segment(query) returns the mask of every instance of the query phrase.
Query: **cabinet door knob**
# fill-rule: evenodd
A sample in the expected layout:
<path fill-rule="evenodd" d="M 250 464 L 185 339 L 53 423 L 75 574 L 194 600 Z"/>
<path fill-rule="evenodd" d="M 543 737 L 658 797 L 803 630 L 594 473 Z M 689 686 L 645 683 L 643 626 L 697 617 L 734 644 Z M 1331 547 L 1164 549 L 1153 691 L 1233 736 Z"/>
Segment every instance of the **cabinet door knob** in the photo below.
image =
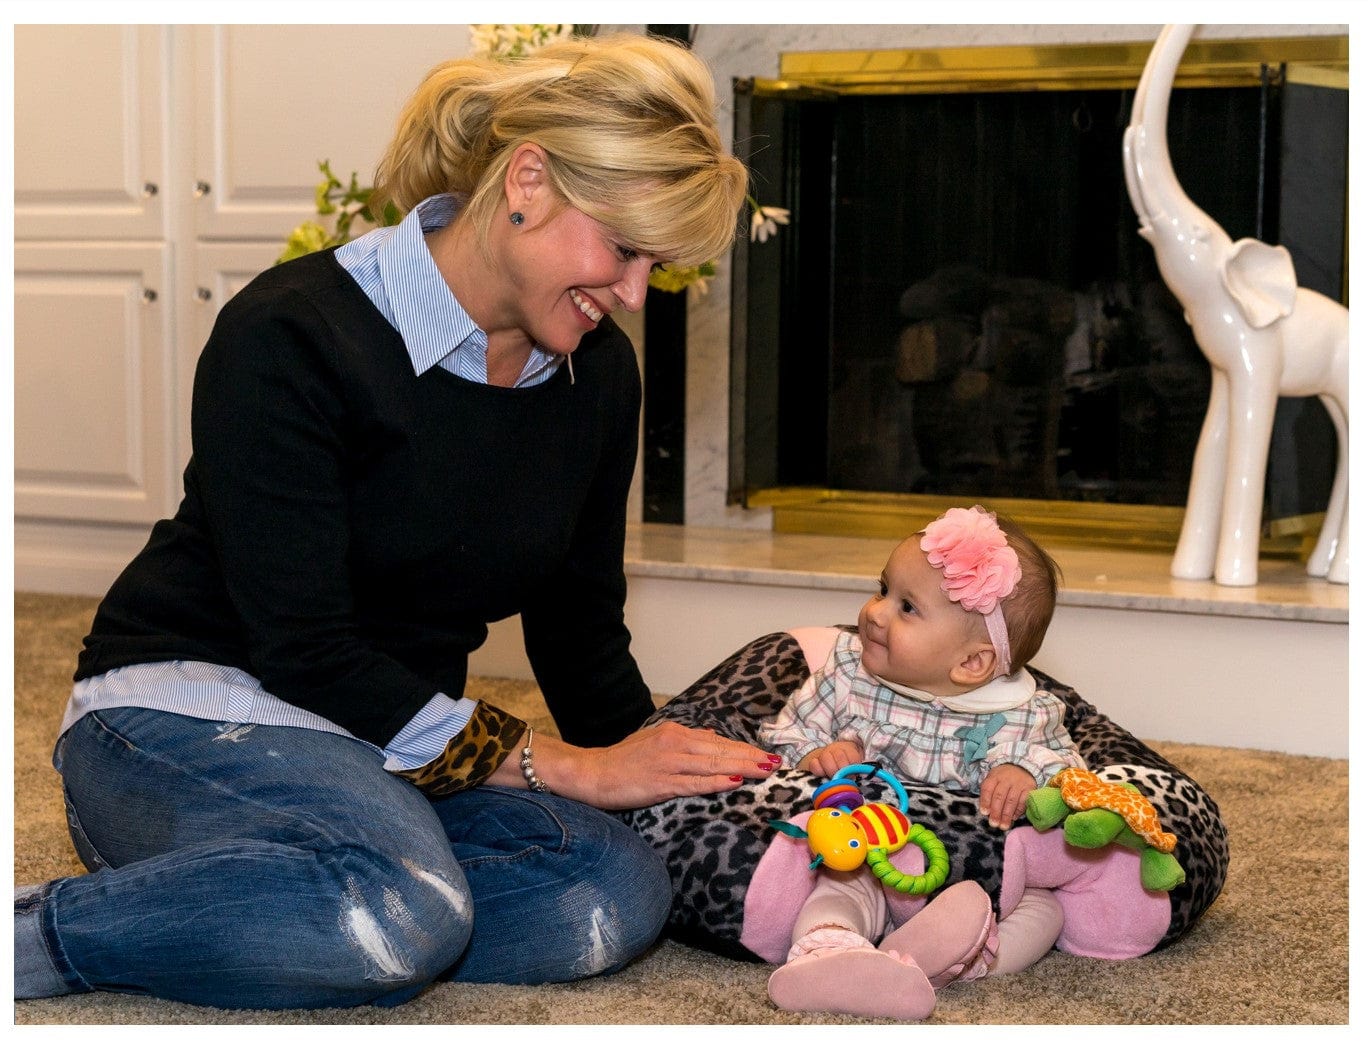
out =
<path fill-rule="evenodd" d="M 149 288 L 144 288 L 142 292 L 142 298 L 145 303 L 149 304 L 153 303 L 157 300 L 158 296 L 157 292 L 153 289 Z"/>
<path fill-rule="evenodd" d="M 197 180 L 194 185 L 194 194 L 196 198 L 201 198 L 208 195 L 211 190 L 210 184 L 202 180 Z"/>
<path fill-rule="evenodd" d="M 203 302 L 207 302 L 211 300 L 213 296 L 212 291 L 206 287 L 201 286 L 196 288 L 196 297 Z"/>
<path fill-rule="evenodd" d="M 152 182 L 145 182 L 142 191 L 143 196 L 148 198 L 156 196 L 159 192 L 159 188 L 157 184 Z"/>

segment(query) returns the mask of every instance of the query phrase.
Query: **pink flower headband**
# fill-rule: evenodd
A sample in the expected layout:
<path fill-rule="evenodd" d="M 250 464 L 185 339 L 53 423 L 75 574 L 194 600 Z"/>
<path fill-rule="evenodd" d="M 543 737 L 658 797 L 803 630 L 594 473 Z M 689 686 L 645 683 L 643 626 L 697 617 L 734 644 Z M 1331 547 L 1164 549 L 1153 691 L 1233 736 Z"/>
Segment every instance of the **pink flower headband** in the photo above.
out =
<path fill-rule="evenodd" d="M 952 508 L 924 529 L 919 545 L 931 565 L 942 570 L 945 578 L 940 587 L 949 599 L 958 603 L 966 610 L 984 615 L 990 639 L 997 657 L 999 675 L 1010 672 L 1010 648 L 1005 620 L 1000 605 L 1014 590 L 1021 577 L 1020 561 L 996 521 L 996 515 L 977 505 L 970 509 Z"/>

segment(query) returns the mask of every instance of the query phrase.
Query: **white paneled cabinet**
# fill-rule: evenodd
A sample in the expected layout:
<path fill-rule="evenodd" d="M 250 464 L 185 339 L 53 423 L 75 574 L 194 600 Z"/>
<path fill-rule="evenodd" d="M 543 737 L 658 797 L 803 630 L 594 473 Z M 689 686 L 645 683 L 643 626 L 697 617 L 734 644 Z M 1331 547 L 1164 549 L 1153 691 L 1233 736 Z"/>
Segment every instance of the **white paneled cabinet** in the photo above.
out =
<path fill-rule="evenodd" d="M 167 144 L 173 30 L 166 26 L 49 26 L 17 25 L 14 30 L 14 149 L 15 232 L 18 239 L 162 239 L 166 236 Z"/>
<path fill-rule="evenodd" d="M 194 107 L 193 141 L 196 227 L 200 237 L 279 239 L 300 220 L 301 200 L 308 206 L 318 176 L 316 161 L 330 159 L 335 173 L 344 180 L 355 170 L 367 181 L 395 127 L 400 108 L 427 71 L 443 60 L 469 52 L 469 33 L 465 25 L 393 26 L 357 25 L 222 25 L 193 27 Z"/>
<path fill-rule="evenodd" d="M 276 257 L 289 229 L 312 214 L 318 160 L 329 159 L 340 176 L 372 173 L 405 98 L 434 64 L 470 50 L 465 25 L 198 25 L 194 26 L 18 25 L 14 30 L 15 323 L 14 504 L 16 589 L 101 594 L 144 540 L 152 522 L 174 511 L 189 450 L 189 407 L 195 362 L 221 305 Z"/>
<path fill-rule="evenodd" d="M 17 243 L 15 249 L 15 451 L 14 506 L 16 516 L 150 525 L 175 507 L 169 472 L 172 348 L 167 317 L 170 248 L 163 242 L 129 243 Z"/>

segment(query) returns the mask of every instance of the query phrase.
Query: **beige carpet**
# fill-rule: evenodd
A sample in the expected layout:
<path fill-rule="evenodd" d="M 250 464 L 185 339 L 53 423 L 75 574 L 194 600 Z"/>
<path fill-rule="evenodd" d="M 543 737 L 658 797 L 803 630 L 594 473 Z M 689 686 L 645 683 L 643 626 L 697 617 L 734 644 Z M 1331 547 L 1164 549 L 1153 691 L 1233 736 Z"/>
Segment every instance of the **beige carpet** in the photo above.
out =
<path fill-rule="evenodd" d="M 1013 1024 L 1348 1024 L 1348 762 L 1256 751 L 1158 743 L 1155 747 L 1190 773 L 1216 800 L 1229 827 L 1232 859 L 1225 891 L 1187 937 L 1167 950 L 1128 962 L 1106 962 L 1053 953 L 1026 974 L 947 987 L 930 1022 Z M 441 984 L 395 1009 L 264 1012 L 227 1011 L 105 993 L 15 1003 L 15 1024 L 755 1024 L 847 1022 L 842 1016 L 780 1014 L 765 997 L 768 966 L 728 960 L 665 941 L 629 968 L 614 976 L 574 984 L 530 988 Z M 83 872 L 66 835 L 59 781 L 48 760 L 80 640 L 89 625 L 94 601 L 18 594 L 15 603 L 15 883 L 20 884 Z M 551 727 L 534 685 L 519 681 L 474 680 L 470 690 L 528 718 L 542 731 Z"/>

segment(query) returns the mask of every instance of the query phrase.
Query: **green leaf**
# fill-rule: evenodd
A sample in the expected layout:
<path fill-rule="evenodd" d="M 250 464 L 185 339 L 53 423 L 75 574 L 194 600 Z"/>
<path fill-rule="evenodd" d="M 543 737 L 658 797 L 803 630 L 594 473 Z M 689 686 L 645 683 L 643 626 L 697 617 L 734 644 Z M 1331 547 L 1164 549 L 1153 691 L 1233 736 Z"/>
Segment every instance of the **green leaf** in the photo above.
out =
<path fill-rule="evenodd" d="M 316 212 L 320 215 L 333 214 L 336 210 L 330 199 L 330 192 L 333 187 L 332 183 L 326 180 L 317 185 L 315 191 L 315 202 Z"/>

